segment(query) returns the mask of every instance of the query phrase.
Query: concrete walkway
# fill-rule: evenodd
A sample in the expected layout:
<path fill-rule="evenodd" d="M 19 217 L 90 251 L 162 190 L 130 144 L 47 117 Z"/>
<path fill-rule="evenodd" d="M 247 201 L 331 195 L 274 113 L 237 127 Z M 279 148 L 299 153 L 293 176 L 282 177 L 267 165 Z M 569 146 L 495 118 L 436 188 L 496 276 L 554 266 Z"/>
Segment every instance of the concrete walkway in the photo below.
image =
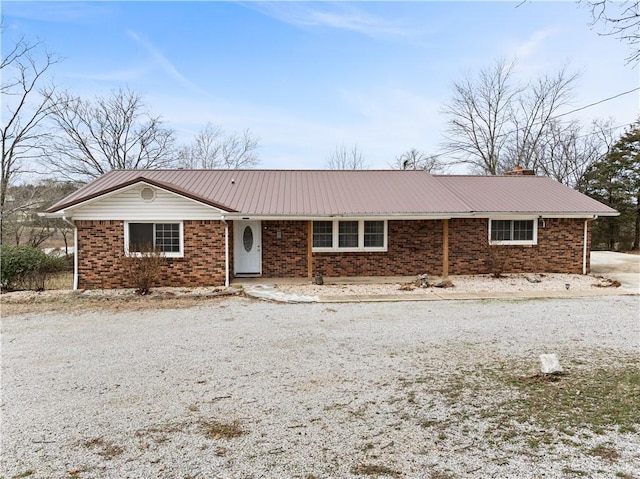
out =
<path fill-rule="evenodd" d="M 591 273 L 595 275 L 601 275 L 619 281 L 622 289 L 632 292 L 636 294 L 640 294 L 640 255 L 613 252 L 609 251 L 592 251 L 590 260 L 591 264 Z"/>

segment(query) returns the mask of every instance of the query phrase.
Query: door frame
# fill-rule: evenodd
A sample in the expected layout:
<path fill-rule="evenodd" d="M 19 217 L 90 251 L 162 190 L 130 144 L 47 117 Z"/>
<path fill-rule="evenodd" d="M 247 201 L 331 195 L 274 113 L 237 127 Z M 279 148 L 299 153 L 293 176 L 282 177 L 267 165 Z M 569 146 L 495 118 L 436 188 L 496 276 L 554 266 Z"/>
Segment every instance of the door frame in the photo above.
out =
<path fill-rule="evenodd" d="M 262 276 L 262 224 L 261 220 L 234 220 L 233 225 L 234 229 L 233 233 L 234 253 L 234 276 Z M 238 272 L 238 258 L 244 253 L 243 236 L 244 229 L 251 224 L 254 237 L 255 248 L 257 249 L 258 267 L 258 271 L 244 272 Z"/>

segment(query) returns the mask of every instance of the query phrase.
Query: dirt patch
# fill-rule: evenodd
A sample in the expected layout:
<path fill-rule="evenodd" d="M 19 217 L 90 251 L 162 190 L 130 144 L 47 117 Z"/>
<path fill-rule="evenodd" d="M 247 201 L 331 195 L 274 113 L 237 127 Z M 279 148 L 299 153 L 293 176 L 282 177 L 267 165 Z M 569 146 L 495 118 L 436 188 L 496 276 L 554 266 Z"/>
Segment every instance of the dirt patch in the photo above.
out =
<path fill-rule="evenodd" d="M 241 290 L 233 288 L 202 288 L 198 289 L 176 288 L 163 288 L 155 291 L 149 295 L 141 296 L 130 290 L 116 290 L 84 291 L 56 290 L 39 292 L 29 291 L 23 291 L 3 294 L 0 313 L 4 316 L 8 316 L 32 313 L 60 312 L 79 313 L 88 311 L 107 310 L 112 311 L 158 309 L 182 309 L 189 308 L 218 301 L 222 298 L 241 294 Z"/>

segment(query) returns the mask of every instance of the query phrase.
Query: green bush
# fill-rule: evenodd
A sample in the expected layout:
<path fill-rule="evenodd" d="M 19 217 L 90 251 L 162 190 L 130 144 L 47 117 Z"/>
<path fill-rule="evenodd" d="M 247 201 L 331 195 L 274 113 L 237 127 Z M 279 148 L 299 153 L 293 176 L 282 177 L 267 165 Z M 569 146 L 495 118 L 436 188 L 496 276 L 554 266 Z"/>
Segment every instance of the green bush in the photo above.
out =
<path fill-rule="evenodd" d="M 67 269 L 67 262 L 66 258 L 47 255 L 39 249 L 29 246 L 16 246 L 0 245 L 0 284 L 3 289 L 10 290 L 25 288 L 23 289 L 43 290 L 46 279 L 48 275 Z"/>

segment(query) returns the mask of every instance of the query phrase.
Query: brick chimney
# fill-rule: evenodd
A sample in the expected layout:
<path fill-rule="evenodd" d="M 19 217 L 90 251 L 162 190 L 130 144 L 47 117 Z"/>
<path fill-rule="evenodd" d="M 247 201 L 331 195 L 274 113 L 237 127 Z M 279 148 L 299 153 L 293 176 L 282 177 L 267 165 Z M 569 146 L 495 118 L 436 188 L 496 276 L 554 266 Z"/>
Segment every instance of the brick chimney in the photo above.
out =
<path fill-rule="evenodd" d="M 535 171 L 531 169 L 523 169 L 520 165 L 516 165 L 513 170 L 514 171 L 506 172 L 505 175 L 510 176 L 531 176 L 535 175 Z"/>

